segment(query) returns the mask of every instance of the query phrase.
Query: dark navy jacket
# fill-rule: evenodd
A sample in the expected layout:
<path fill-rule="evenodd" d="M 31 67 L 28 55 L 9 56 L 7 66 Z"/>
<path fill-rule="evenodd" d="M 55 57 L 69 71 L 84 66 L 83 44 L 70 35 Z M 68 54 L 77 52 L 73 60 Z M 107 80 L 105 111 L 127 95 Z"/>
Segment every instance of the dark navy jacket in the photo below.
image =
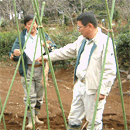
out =
<path fill-rule="evenodd" d="M 9 51 L 9 55 L 10 57 L 12 52 L 13 53 L 15 49 L 20 49 L 19 42 L 19 41 L 18 37 L 17 37 L 14 43 L 10 52 Z M 27 29 L 25 29 L 21 32 L 20 36 L 22 49 L 23 49 L 25 42 L 25 37 Z M 53 47 L 55 50 L 57 48 L 56 45 L 50 37 L 45 33 L 44 34 L 47 42 L 47 40 L 50 40 L 52 43 L 50 46 L 49 52 L 51 52 Z M 27 64 L 27 57 L 25 52 L 24 51 L 23 56 L 25 66 L 26 74 L 27 74 L 28 65 Z M 20 63 L 19 70 L 19 72 L 21 76 L 25 76 L 24 75 L 22 64 L 22 60 Z M 19 60 L 19 56 L 17 57 L 18 56 L 14 56 L 14 61 L 18 61 Z"/>

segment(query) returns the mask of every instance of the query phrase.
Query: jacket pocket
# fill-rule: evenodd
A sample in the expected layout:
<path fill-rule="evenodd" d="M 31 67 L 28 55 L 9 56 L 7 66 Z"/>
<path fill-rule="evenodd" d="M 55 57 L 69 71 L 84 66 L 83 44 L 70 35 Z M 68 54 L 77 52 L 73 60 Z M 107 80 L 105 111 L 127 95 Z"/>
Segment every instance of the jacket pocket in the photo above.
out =
<path fill-rule="evenodd" d="M 92 58 L 96 60 L 103 58 L 102 57 L 102 53 L 100 52 L 96 52 L 95 54 L 94 52 Z"/>

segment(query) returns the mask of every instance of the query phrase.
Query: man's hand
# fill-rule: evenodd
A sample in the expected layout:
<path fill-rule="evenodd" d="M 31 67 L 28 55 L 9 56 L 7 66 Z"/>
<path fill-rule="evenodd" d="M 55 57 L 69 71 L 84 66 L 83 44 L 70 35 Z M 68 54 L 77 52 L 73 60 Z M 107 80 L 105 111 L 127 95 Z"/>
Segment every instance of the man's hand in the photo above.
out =
<path fill-rule="evenodd" d="M 11 53 L 10 59 L 13 61 L 14 61 L 14 55 Z"/>
<path fill-rule="evenodd" d="M 50 44 L 53 43 L 49 40 L 46 41 L 48 49 L 50 48 Z M 45 43 L 41 43 L 43 44 L 41 45 L 45 47 Z"/>
<path fill-rule="evenodd" d="M 42 57 L 40 57 L 34 61 L 38 61 L 41 65 L 42 63 Z M 48 60 L 45 58 L 43 58 L 44 62 L 46 62 Z"/>
<path fill-rule="evenodd" d="M 11 53 L 10 59 L 14 61 L 14 56 L 20 56 L 21 54 L 20 49 L 15 49 L 13 53 Z"/>
<path fill-rule="evenodd" d="M 15 49 L 13 55 L 16 56 L 20 56 L 21 54 L 20 49 Z"/>
<path fill-rule="evenodd" d="M 100 102 L 102 100 L 105 99 L 106 96 L 102 94 L 100 94 L 99 99 Z M 97 98 L 97 93 L 96 96 L 95 101 Z"/>

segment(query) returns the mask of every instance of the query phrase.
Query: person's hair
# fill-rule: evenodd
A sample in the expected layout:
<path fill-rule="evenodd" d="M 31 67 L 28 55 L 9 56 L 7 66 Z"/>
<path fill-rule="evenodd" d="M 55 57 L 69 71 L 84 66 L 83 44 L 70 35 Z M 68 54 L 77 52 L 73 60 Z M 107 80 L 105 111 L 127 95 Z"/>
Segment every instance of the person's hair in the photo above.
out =
<path fill-rule="evenodd" d="M 24 24 L 25 26 L 27 22 L 34 19 L 34 15 L 32 14 L 28 14 L 30 15 L 26 15 L 24 18 Z M 36 21 L 35 19 L 36 23 L 38 22 Z"/>
<path fill-rule="evenodd" d="M 93 12 L 85 12 L 81 14 L 77 17 L 77 21 L 81 21 L 84 26 L 85 26 L 89 23 L 92 23 L 90 24 L 94 25 L 95 29 L 96 27 L 97 29 L 98 23 L 97 19 Z"/>

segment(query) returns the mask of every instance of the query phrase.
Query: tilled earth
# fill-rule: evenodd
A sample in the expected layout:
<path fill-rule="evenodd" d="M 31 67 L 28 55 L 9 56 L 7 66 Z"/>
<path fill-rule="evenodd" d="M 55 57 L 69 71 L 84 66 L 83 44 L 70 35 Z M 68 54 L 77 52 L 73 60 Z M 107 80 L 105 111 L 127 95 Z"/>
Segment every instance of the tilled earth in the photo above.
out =
<path fill-rule="evenodd" d="M 8 98 L 6 106 L 4 112 L 4 117 L 6 125 L 6 129 L 9 130 L 21 130 L 22 128 L 25 108 L 24 101 L 23 103 L 24 94 L 23 89 L 21 83 L 21 79 L 19 73 L 17 72 L 11 91 Z M 103 116 L 103 130 L 124 130 L 124 126 L 123 115 L 121 99 L 119 89 L 118 80 L 116 79 L 111 91 L 107 99 Z M 70 108 L 72 99 L 73 81 L 73 67 L 68 68 L 70 69 L 64 70 L 65 69 L 57 70 L 55 71 L 55 75 L 57 80 L 57 84 L 59 89 L 61 99 L 66 119 L 66 121 L 70 110 Z M 48 103 L 49 113 L 50 129 L 53 130 L 65 130 L 65 126 L 63 117 L 55 89 L 52 79 L 51 74 L 49 74 L 49 84 L 47 87 L 47 91 Z M 1 62 L 0 65 L 0 95 L 2 103 L 3 107 L 10 85 L 16 68 L 15 64 L 5 64 Z M 126 79 L 127 75 L 123 73 L 121 75 L 123 94 L 125 109 L 127 124 L 128 129 L 130 129 L 130 80 Z M 40 125 L 36 124 L 34 129 L 41 130 L 47 130 L 48 128 L 47 122 L 46 105 L 45 96 L 44 98 L 44 102 L 41 109 L 39 116 L 40 120 L 44 121 L 44 125 Z M 3 119 L 0 124 L 0 130 L 4 130 L 4 128 Z M 83 125 L 87 121 L 83 120 Z M 27 118 L 26 120 L 26 125 L 27 123 Z M 0 112 L 1 114 L 1 109 Z"/>

